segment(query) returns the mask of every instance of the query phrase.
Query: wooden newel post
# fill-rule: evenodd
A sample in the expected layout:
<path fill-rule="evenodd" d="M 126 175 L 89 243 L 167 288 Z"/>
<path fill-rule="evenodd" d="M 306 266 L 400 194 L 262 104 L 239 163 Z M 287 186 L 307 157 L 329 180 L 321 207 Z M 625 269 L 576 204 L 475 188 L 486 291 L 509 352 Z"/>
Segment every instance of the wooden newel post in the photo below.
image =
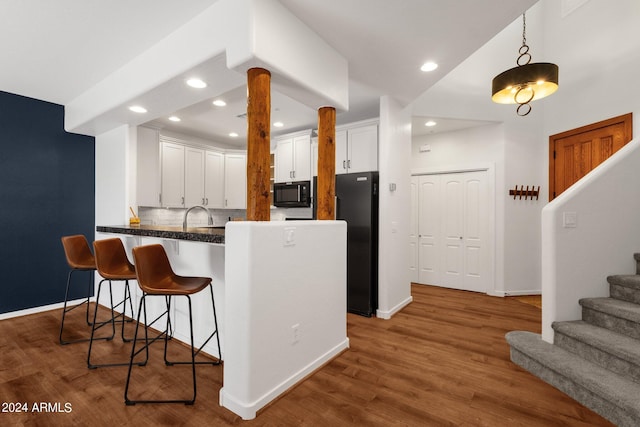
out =
<path fill-rule="evenodd" d="M 318 167 L 316 215 L 318 220 L 334 220 L 336 215 L 335 208 L 335 130 L 336 112 L 334 107 L 323 107 L 318 110 Z"/>
<path fill-rule="evenodd" d="M 269 199 L 270 187 L 270 84 L 271 75 L 269 71 L 259 68 L 248 69 L 248 89 L 247 120 L 248 124 L 247 143 L 247 221 L 270 221 L 270 203 Z"/>

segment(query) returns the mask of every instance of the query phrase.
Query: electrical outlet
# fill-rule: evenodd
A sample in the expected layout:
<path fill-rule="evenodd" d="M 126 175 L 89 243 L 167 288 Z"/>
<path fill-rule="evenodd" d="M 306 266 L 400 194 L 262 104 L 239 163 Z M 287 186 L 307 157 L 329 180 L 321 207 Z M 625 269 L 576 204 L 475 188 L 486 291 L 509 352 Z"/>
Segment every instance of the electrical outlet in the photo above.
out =
<path fill-rule="evenodd" d="M 292 334 L 292 345 L 298 343 L 300 339 L 300 326 L 299 324 L 295 324 L 291 326 Z"/>

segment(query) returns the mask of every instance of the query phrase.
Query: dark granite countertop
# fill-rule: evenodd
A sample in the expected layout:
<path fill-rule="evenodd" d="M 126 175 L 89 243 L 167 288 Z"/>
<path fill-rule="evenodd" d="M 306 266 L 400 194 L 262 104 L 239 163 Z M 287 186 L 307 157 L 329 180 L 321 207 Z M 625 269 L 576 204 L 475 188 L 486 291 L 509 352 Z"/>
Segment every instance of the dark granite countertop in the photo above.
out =
<path fill-rule="evenodd" d="M 190 227 L 184 232 L 182 227 L 162 226 L 142 225 L 137 226 L 124 225 L 120 226 L 96 226 L 98 232 L 123 234 L 170 239 L 174 239 L 221 244 L 225 244 L 225 231 L 224 227 Z"/>

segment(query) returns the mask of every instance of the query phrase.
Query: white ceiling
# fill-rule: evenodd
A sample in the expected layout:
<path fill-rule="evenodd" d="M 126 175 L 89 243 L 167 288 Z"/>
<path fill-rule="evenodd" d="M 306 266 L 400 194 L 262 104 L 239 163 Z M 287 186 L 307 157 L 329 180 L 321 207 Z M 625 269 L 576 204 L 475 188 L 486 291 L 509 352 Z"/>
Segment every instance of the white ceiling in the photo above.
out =
<path fill-rule="evenodd" d="M 390 95 L 405 105 L 412 102 L 538 0 L 322 0 L 279 0 L 349 61 L 349 111 L 338 113 L 337 124 L 378 116 L 379 96 Z M 55 0 L 0 0 L 0 49 L 4 62 L 0 70 L 0 90 L 64 105 L 75 98 L 213 4 L 217 0 Z M 243 146 L 247 123 L 239 116 L 246 110 L 246 90 L 236 90 L 221 95 L 227 102 L 227 108 L 214 107 L 209 100 L 175 112 L 183 121 L 174 124 L 163 117 L 153 118 L 152 125 L 229 144 Z M 271 130 L 275 134 L 316 126 L 317 112 L 279 93 L 272 93 L 272 120 L 285 122 L 285 127 Z M 430 133 L 477 125 L 482 122 L 450 120 L 444 117 L 434 119 L 440 124 L 434 128 L 425 128 L 423 124 L 429 117 L 415 117 L 414 133 Z M 419 66 L 427 60 L 437 61 L 440 68 L 429 74 L 419 72 Z M 227 137 L 230 131 L 239 133 L 237 140 Z"/>

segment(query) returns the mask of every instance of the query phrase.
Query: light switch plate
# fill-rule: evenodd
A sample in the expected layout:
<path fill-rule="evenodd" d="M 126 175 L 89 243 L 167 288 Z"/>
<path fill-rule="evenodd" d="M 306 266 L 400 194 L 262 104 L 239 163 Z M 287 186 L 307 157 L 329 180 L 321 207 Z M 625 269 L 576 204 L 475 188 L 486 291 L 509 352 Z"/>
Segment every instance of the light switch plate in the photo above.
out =
<path fill-rule="evenodd" d="M 577 226 L 577 212 L 563 212 L 563 227 L 566 228 L 576 228 Z"/>
<path fill-rule="evenodd" d="M 284 228 L 283 237 L 283 246 L 291 246 L 295 245 L 295 227 L 286 227 Z"/>

